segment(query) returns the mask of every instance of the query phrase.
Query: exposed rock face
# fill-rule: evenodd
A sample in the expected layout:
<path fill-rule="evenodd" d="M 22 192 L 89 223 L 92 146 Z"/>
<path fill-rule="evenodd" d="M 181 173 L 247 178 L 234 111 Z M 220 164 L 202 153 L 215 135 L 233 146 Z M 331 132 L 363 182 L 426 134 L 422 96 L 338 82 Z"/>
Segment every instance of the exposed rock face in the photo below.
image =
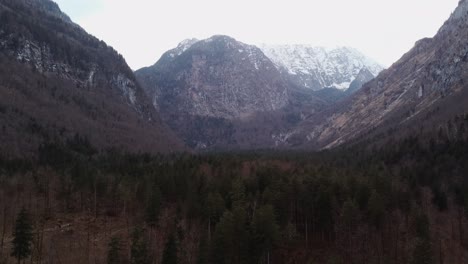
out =
<path fill-rule="evenodd" d="M 382 66 L 353 48 L 343 47 L 331 49 L 327 48 L 304 45 L 261 45 L 260 47 L 267 57 L 269 57 L 287 80 L 292 84 L 296 86 L 311 89 L 315 91 L 327 88 L 334 88 L 342 90 L 348 89 L 350 85 L 359 75 L 364 68 L 374 76 L 384 69 Z"/>
<path fill-rule="evenodd" d="M 321 147 L 334 147 L 366 133 L 386 127 L 397 127 L 417 125 L 422 128 L 432 128 L 437 127 L 439 121 L 467 111 L 468 107 L 467 101 L 468 63 L 468 47 L 467 43 L 468 29 L 468 1 L 462 0 L 453 14 L 434 37 L 418 41 L 413 49 L 406 54 L 390 68 L 368 83 L 358 92 L 339 106 L 337 110 L 331 110 L 321 116 L 314 116 L 303 123 L 299 129 L 295 130 L 297 137 L 303 137 L 309 144 Z"/>
<path fill-rule="evenodd" d="M 133 150 L 161 151 L 170 149 L 170 141 L 177 148 L 181 147 L 162 124 L 150 101 L 136 80 L 135 76 L 122 57 L 110 47 L 87 33 L 63 14 L 55 3 L 49 0 L 0 0 L 0 76 L 2 80 L 0 87 L 1 96 L 0 105 L 5 111 L 0 114 L 0 119 L 7 121 L 3 128 L 5 132 L 0 140 L 11 143 L 3 146 L 12 152 L 21 152 L 26 149 L 33 151 L 42 140 L 57 137 L 66 137 L 77 133 L 90 138 L 93 144 L 104 147 L 120 146 Z M 25 127 L 31 122 L 40 128 L 40 133 L 28 131 Z M 31 142 L 25 142 L 22 136 L 29 137 Z M 13 131 L 18 131 L 16 136 Z"/>
<path fill-rule="evenodd" d="M 288 104 L 289 96 L 287 85 L 272 62 L 256 47 L 239 42 L 227 36 L 215 36 L 208 39 L 199 41 L 191 40 L 182 42 L 176 49 L 166 52 L 155 65 L 137 71 L 136 75 L 149 95 L 153 98 L 153 104 L 160 112 L 164 120 L 193 147 L 208 147 L 212 145 L 215 136 L 211 133 L 204 133 L 211 130 L 227 131 L 217 135 L 227 140 L 235 132 L 236 126 L 232 123 L 241 122 L 249 122 L 261 113 L 270 113 L 280 110 Z"/>
<path fill-rule="evenodd" d="M 361 69 L 355 78 L 351 83 L 349 87 L 346 91 L 347 94 L 349 95 L 361 89 L 363 85 L 370 81 L 377 76 L 374 75 L 374 74 L 365 67 Z"/>
<path fill-rule="evenodd" d="M 182 112 L 186 114 L 208 117 L 215 117 L 228 119 L 246 117 L 257 112 L 278 110 L 286 105 L 288 98 L 288 92 L 286 84 L 280 77 L 274 65 L 263 54 L 258 48 L 244 44 L 226 36 L 215 36 L 209 39 L 196 42 L 184 41 L 174 50 L 168 51 L 154 66 L 136 71 L 137 75 L 146 88 L 149 94 L 153 96 L 155 104 L 162 112 L 168 111 L 175 114 Z"/>
<path fill-rule="evenodd" d="M 343 98 L 348 94 L 342 91 L 350 86 L 357 90 L 368 80 L 372 71 L 377 73 L 383 68 L 352 48 L 342 48 L 331 50 L 301 46 L 263 46 L 263 51 L 255 46 L 245 44 L 226 36 L 215 36 L 205 40 L 188 39 L 180 43 L 176 48 L 165 53 L 155 65 L 137 71 L 136 76 L 153 101 L 154 107 L 159 110 L 165 122 L 190 146 L 196 148 L 269 148 L 283 145 L 289 137 L 289 131 L 301 121 Z"/>

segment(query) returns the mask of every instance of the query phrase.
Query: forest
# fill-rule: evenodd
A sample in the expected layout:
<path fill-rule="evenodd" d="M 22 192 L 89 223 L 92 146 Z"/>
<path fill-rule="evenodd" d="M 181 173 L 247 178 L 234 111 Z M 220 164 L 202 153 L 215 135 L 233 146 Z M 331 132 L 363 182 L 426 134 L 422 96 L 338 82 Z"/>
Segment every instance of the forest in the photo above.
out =
<path fill-rule="evenodd" d="M 85 137 L 77 135 L 63 141 L 51 141 L 40 146 L 34 159 L 0 159 L 0 263 L 164 263 L 224 263 L 228 264 L 249 263 L 468 263 L 468 178 L 468 142 L 465 134 L 468 118 L 460 115 L 433 135 L 413 135 L 378 146 L 365 142 L 322 152 L 290 151 L 262 151 L 219 153 L 183 153 L 167 155 L 131 154 L 119 149 L 96 150 Z"/>

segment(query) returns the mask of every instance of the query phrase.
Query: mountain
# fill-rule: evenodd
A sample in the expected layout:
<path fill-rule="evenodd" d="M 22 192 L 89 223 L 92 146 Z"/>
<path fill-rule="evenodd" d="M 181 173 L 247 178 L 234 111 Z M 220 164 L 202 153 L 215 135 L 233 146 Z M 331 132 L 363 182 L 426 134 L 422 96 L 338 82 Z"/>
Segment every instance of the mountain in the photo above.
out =
<path fill-rule="evenodd" d="M 181 111 L 186 114 L 219 118 L 237 118 L 246 117 L 256 112 L 277 110 L 285 106 L 288 98 L 286 85 L 277 73 L 273 64 L 263 54 L 258 48 L 239 42 L 227 36 L 216 36 L 199 42 L 184 41 L 174 50 L 168 52 L 152 67 L 137 71 L 137 75 L 150 93 L 156 94 L 154 104 L 158 109 L 165 110 L 173 107 L 172 112 Z M 157 85 L 152 84 L 155 80 Z"/>
<path fill-rule="evenodd" d="M 417 42 L 413 48 L 388 69 L 382 72 L 351 97 L 345 100 L 333 109 L 329 109 L 318 115 L 311 116 L 292 132 L 295 144 L 302 142 L 310 146 L 331 148 L 355 139 L 364 138 L 400 137 L 415 131 L 426 131 L 431 134 L 443 128 L 447 121 L 456 116 L 468 113 L 468 48 L 466 44 L 468 33 L 468 0 L 462 0 L 456 9 L 434 37 L 423 39 Z"/>
<path fill-rule="evenodd" d="M 261 140 L 246 130 L 255 130 L 257 134 L 271 124 L 271 121 L 254 122 L 260 115 L 264 119 L 277 119 L 274 113 L 279 111 L 288 105 L 290 95 L 288 85 L 271 61 L 257 47 L 245 44 L 227 36 L 214 36 L 204 40 L 187 40 L 182 42 L 176 48 L 165 53 L 157 63 L 152 66 L 136 71 L 136 75 L 141 83 L 153 100 L 153 104 L 160 112 L 164 121 L 191 147 L 200 148 L 206 148 L 212 146 L 224 146 L 257 145 Z M 259 123 L 266 123 L 258 128 Z M 267 133 L 267 137 L 271 140 L 271 136 Z"/>
<path fill-rule="evenodd" d="M 363 85 L 370 81 L 374 78 L 376 77 L 368 68 L 364 67 L 363 67 L 356 76 L 349 86 L 349 87 L 346 91 L 345 90 L 346 94 L 351 94 L 361 89 Z"/>
<path fill-rule="evenodd" d="M 155 152 L 181 149 L 181 145 L 162 122 L 122 56 L 103 42 L 88 34 L 60 10 L 56 3 L 48 0 L 0 0 L 0 109 L 2 153 L 8 153 L 14 156 L 28 155 L 36 151 L 38 146 L 44 142 L 60 139 L 66 139 L 78 135 L 88 138 L 91 143 L 99 148 L 118 147 L 133 151 L 148 151 Z"/>
<path fill-rule="evenodd" d="M 372 75 L 367 81 L 376 76 L 379 72 L 383 70 L 383 67 L 371 59 L 367 57 L 355 49 L 348 47 L 328 48 L 305 45 L 268 45 L 264 44 L 259 46 L 266 56 L 272 60 L 277 68 L 289 82 L 293 85 L 310 89 L 315 91 L 327 88 L 336 88 L 342 90 L 348 89 L 350 85 L 359 75 L 362 70 L 367 69 Z"/>

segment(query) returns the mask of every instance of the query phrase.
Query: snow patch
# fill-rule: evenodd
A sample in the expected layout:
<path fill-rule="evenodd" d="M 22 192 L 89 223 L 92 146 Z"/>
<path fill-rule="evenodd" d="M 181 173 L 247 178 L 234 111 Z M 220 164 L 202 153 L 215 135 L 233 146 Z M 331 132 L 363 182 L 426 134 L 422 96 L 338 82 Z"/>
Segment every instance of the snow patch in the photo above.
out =
<path fill-rule="evenodd" d="M 321 89 L 327 87 L 335 87 L 339 89 L 347 89 L 349 85 L 357 76 L 363 68 L 367 68 L 376 77 L 384 68 L 373 60 L 365 56 L 355 49 L 347 47 L 337 47 L 331 48 L 308 46 L 310 45 L 267 45 L 263 44 L 259 46 L 263 52 L 274 64 L 280 71 L 284 71 L 291 75 L 297 75 L 301 79 L 300 83 L 307 83 L 312 89 L 312 80 L 318 82 Z"/>

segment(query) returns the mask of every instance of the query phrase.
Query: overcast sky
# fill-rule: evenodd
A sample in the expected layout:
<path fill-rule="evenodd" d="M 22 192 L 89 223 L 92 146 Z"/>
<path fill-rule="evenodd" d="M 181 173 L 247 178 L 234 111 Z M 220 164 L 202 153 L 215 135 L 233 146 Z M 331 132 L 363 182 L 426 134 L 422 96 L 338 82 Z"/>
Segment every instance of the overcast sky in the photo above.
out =
<path fill-rule="evenodd" d="M 266 43 L 273 44 L 311 44 L 315 46 L 339 46 L 344 45 L 356 48 L 385 66 L 389 66 L 413 46 L 416 41 L 424 37 L 432 37 L 457 6 L 458 0 L 277 0 L 88 0 L 55 0 L 68 15 L 90 33 L 103 40 L 122 54 L 134 70 L 154 64 L 164 52 L 174 47 L 181 41 L 188 38 L 202 39 L 218 34 L 226 34 L 248 44 Z"/>

